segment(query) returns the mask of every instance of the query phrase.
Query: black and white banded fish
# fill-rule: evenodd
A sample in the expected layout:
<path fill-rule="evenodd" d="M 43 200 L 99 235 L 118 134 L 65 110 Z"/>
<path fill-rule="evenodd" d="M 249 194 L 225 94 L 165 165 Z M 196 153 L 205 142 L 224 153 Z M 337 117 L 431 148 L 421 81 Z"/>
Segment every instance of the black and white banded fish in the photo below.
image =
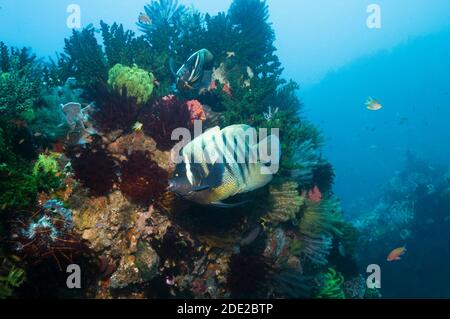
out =
<path fill-rule="evenodd" d="M 234 125 L 221 129 L 216 127 L 207 131 L 190 142 L 181 151 L 182 162 L 177 164 L 174 176 L 170 181 L 169 190 L 191 201 L 205 205 L 212 205 L 220 207 L 232 207 L 237 205 L 221 203 L 226 199 L 238 194 L 245 193 L 258 189 L 270 183 L 273 177 L 272 171 L 268 170 L 266 164 L 259 160 L 259 146 L 276 143 L 278 155 L 275 161 L 279 160 L 279 147 L 278 137 L 272 135 L 262 141 L 258 144 L 256 140 L 256 130 L 246 125 Z"/>

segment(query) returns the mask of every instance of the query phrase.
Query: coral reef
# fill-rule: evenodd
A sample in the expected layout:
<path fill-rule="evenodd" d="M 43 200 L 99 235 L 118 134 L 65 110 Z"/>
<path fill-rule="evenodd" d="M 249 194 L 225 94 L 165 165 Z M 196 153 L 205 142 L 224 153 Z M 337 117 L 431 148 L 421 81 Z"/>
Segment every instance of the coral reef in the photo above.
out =
<path fill-rule="evenodd" d="M 230 269 L 227 280 L 231 293 L 231 296 L 235 298 L 240 298 L 254 296 L 252 297 L 258 296 L 263 298 L 267 296 L 268 283 L 270 276 L 271 269 L 270 260 L 266 259 L 266 257 L 259 255 L 255 255 L 235 254 L 231 256 L 229 264 Z"/>
<path fill-rule="evenodd" d="M 41 263 L 49 258 L 54 259 L 61 272 L 64 264 L 69 264 L 74 262 L 74 255 L 81 254 L 88 254 L 89 250 L 85 243 L 73 230 L 72 213 L 59 202 L 52 200 L 44 204 L 40 210 L 32 214 L 24 213 L 21 217 L 17 217 L 11 222 L 8 241 L 11 243 L 12 250 L 17 254 L 21 255 L 29 264 L 33 265 Z"/>
<path fill-rule="evenodd" d="M 338 202 L 336 198 L 331 197 L 324 199 L 319 202 L 308 202 L 302 216 L 299 227 L 302 243 L 302 252 L 307 258 L 313 262 L 324 266 L 327 262 L 326 256 L 328 255 L 332 245 L 332 240 L 333 236 L 342 234 L 339 228 L 342 217 Z"/>
<path fill-rule="evenodd" d="M 344 291 L 346 298 L 353 299 L 364 299 L 366 293 L 367 287 L 366 281 L 364 277 L 360 275 L 349 280 L 345 281 L 343 285 L 344 287 Z"/>
<path fill-rule="evenodd" d="M 154 76 L 146 71 L 141 69 L 136 65 L 130 68 L 121 64 L 117 64 L 109 70 L 108 84 L 113 88 L 117 90 L 121 93 L 124 86 L 126 88 L 126 92 L 129 97 L 136 98 L 138 104 L 143 104 L 147 102 L 152 94 L 154 86 Z"/>
<path fill-rule="evenodd" d="M 47 191 L 61 187 L 62 181 L 61 179 L 62 173 L 60 170 L 59 163 L 57 162 L 57 158 L 58 154 L 52 153 L 54 154 L 40 154 L 38 159 L 34 165 L 33 170 L 33 175 L 36 180 L 38 191 Z"/>
<path fill-rule="evenodd" d="M 187 102 L 187 106 L 190 112 L 191 116 L 191 123 L 192 123 L 196 120 L 204 121 L 207 119 L 205 111 L 202 105 L 199 101 L 195 100 L 192 100 Z"/>
<path fill-rule="evenodd" d="M 131 199 L 141 204 L 146 205 L 158 198 L 166 189 L 168 185 L 168 175 L 166 171 L 159 167 L 157 163 L 152 160 L 149 154 L 141 151 L 136 151 L 129 156 L 128 160 L 122 163 L 121 168 L 121 175 L 120 188 L 123 194 L 124 194 Z"/>
<path fill-rule="evenodd" d="M 191 119 L 191 112 L 186 103 L 173 95 L 169 95 L 157 100 L 149 107 L 144 108 L 139 116 L 139 120 L 143 125 L 143 129 L 144 133 L 152 137 L 156 142 L 160 150 L 169 150 L 177 143 L 171 137 L 173 131 L 178 128 L 186 128 L 190 129 L 192 124 Z"/>
<path fill-rule="evenodd" d="M 310 186 L 314 178 L 314 170 L 317 166 L 319 162 L 319 156 L 318 151 L 313 144 L 312 140 L 307 140 L 300 145 L 296 151 L 295 160 L 297 167 L 291 171 L 291 176 L 301 185 Z"/>
<path fill-rule="evenodd" d="M 85 148 L 76 148 L 69 150 L 68 154 L 71 159 L 71 166 L 74 172 L 75 178 L 88 188 L 91 194 L 95 196 L 100 196 L 109 192 L 118 180 L 117 173 L 117 166 L 111 155 L 102 148 L 96 145 L 90 145 Z"/>
<path fill-rule="evenodd" d="M 300 272 L 287 267 L 283 267 L 274 277 L 274 281 L 275 297 L 281 298 L 296 299 L 303 299 L 312 297 L 313 284 L 312 278 L 305 276 Z"/>
<path fill-rule="evenodd" d="M 39 68 L 35 62 L 35 57 L 25 48 L 20 51 L 12 48 L 9 50 L 2 42 L 2 59 L 1 57 L 2 68 L 0 74 L 0 114 L 3 119 L 16 119 L 31 120 L 34 116 L 33 111 L 33 107 L 38 98 L 40 87 L 40 83 L 38 79 L 39 75 Z"/>
<path fill-rule="evenodd" d="M 268 6 L 264 0 L 234 0 L 228 12 L 215 15 L 204 15 L 173 0 L 152 0 L 140 16 L 138 25 L 144 35 L 139 36 L 116 23 L 109 25 L 102 21 L 99 32 L 92 26 L 76 31 L 65 41 L 64 53 L 58 55 L 56 61 L 39 61 L 27 50 L 10 49 L 0 42 L 0 219 L 5 228 L 7 252 L 1 250 L 0 259 L 9 261 L 0 266 L 0 296 L 119 298 L 336 298 L 359 298 L 362 294 L 354 269 L 353 258 L 359 231 L 367 232 L 371 223 L 352 226 L 343 220 L 338 201 L 332 191 L 334 175 L 333 166 L 322 157 L 320 148 L 323 141 L 319 130 L 301 116 L 302 105 L 297 95 L 298 84 L 282 79 L 282 67 L 275 53 L 274 32 L 268 21 Z M 170 160 L 173 130 L 180 128 L 191 130 L 196 119 L 202 121 L 205 127 L 245 124 L 258 128 L 281 128 L 281 170 L 269 186 L 237 197 L 254 204 L 234 207 L 227 212 L 215 207 L 195 205 L 167 191 L 168 179 L 174 172 L 174 165 Z M 203 55 L 206 68 L 195 66 L 195 90 L 178 90 L 175 84 L 182 74 L 173 71 L 170 66 L 180 66 L 196 54 Z M 57 284 L 66 274 L 61 271 L 69 261 L 83 265 L 83 290 L 70 293 Z M 400 193 L 397 206 L 391 203 L 392 216 L 405 216 L 410 207 Z M 11 263 L 10 250 L 21 259 Z"/>
<path fill-rule="evenodd" d="M 297 214 L 304 203 L 304 198 L 299 195 L 298 188 L 298 184 L 294 182 L 285 182 L 278 186 L 270 186 L 270 195 L 271 211 L 268 217 L 269 220 L 274 223 L 282 223 L 291 220 L 295 219 Z"/>
<path fill-rule="evenodd" d="M 80 86 L 83 87 L 88 95 L 93 94 L 99 84 L 107 82 L 108 74 L 108 68 L 102 48 L 97 41 L 94 28 L 86 28 L 80 31 L 73 30 L 72 36 L 68 39 L 65 39 L 65 44 L 64 53 L 58 57 L 59 76 L 64 81 L 70 77 L 76 78 Z"/>
<path fill-rule="evenodd" d="M 97 96 L 96 101 L 96 111 L 92 116 L 96 124 L 96 125 L 103 134 L 112 133 L 115 135 L 119 135 L 124 132 L 130 131 L 135 123 L 136 123 L 138 114 L 141 107 L 138 104 L 136 98 L 129 97 L 125 86 L 121 92 L 114 90 L 112 90 L 104 85 L 100 85 L 95 92 Z"/>

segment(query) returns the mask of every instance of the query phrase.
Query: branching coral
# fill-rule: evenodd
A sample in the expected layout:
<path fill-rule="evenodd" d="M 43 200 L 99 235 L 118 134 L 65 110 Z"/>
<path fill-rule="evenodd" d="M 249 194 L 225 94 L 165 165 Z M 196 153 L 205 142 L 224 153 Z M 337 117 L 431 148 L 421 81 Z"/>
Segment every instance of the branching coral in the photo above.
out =
<path fill-rule="evenodd" d="M 38 69 L 36 65 L 31 62 L 27 62 L 28 64 L 22 65 L 18 57 L 10 57 L 8 64 L 9 69 L 2 72 L 0 72 L 0 115 L 4 121 L 4 119 L 17 119 L 30 120 L 34 118 L 33 107 L 38 98 L 40 87 L 40 81 L 38 81 L 37 76 Z"/>
<path fill-rule="evenodd" d="M 329 268 L 325 273 L 321 274 L 317 280 L 319 287 L 319 291 L 316 296 L 316 298 L 323 299 L 345 299 L 345 295 L 343 287 L 344 277 L 333 268 Z"/>
<path fill-rule="evenodd" d="M 145 104 L 149 99 L 153 91 L 154 85 L 154 78 L 153 74 L 141 69 L 136 65 L 130 68 L 121 64 L 117 64 L 109 70 L 108 84 L 113 88 L 121 93 L 123 88 L 126 87 L 126 92 L 130 98 L 131 97 L 136 98 L 138 104 Z"/>
<path fill-rule="evenodd" d="M 121 64 L 127 66 L 131 66 L 135 63 L 141 66 L 147 66 L 152 58 L 151 54 L 150 47 L 144 40 L 142 37 L 136 38 L 134 32 L 130 30 L 124 30 L 123 25 L 119 25 L 115 22 L 110 26 L 102 21 L 100 23 L 101 27 L 104 49 L 109 65 L 113 66 L 117 64 Z"/>
<path fill-rule="evenodd" d="M 108 74 L 108 68 L 104 54 L 101 47 L 97 41 L 94 28 L 86 28 L 81 31 L 73 31 L 72 35 L 69 39 L 65 39 L 65 53 L 60 56 L 58 63 L 64 78 L 61 80 L 64 81 L 70 77 L 75 77 L 79 83 L 86 91 L 89 96 L 94 93 L 96 88 L 99 84 L 106 83 Z"/>
<path fill-rule="evenodd" d="M 277 223 L 281 223 L 286 222 L 295 218 L 300 209 L 304 202 L 304 199 L 300 195 L 298 191 L 298 184 L 294 182 L 286 182 L 279 185 L 270 187 L 270 192 L 269 199 L 271 207 L 271 211 L 267 217 L 271 222 Z"/>
<path fill-rule="evenodd" d="M 126 162 L 122 163 L 121 168 L 121 176 L 120 189 L 127 197 L 140 204 L 147 205 L 159 196 L 163 194 L 167 187 L 168 175 L 166 171 L 159 167 L 157 163 L 152 160 L 150 154 L 140 151 L 138 151 L 131 154 Z"/>
<path fill-rule="evenodd" d="M 80 180 L 83 185 L 88 188 L 91 194 L 95 196 L 99 196 L 107 194 L 112 188 L 117 179 L 117 167 L 111 155 L 107 153 L 104 149 L 96 145 L 90 145 L 85 148 L 72 148 L 68 153 L 71 159 L 71 165 L 74 171 L 76 179 Z"/>
<path fill-rule="evenodd" d="M 173 131 L 178 128 L 186 128 L 190 129 L 192 127 L 190 111 L 185 102 L 172 95 L 161 98 L 155 101 L 152 106 L 143 108 L 139 118 L 139 122 L 143 123 L 143 129 L 144 133 L 152 137 L 157 143 L 158 148 L 161 150 L 170 150 L 176 143 L 171 137 Z"/>

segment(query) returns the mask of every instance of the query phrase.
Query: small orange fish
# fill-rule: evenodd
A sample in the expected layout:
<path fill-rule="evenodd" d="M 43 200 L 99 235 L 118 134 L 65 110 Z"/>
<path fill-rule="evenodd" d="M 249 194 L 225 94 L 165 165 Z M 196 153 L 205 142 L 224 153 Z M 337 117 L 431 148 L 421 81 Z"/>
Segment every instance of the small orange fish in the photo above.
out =
<path fill-rule="evenodd" d="M 405 246 L 403 247 L 402 247 L 395 249 L 388 255 L 387 260 L 388 262 L 397 261 L 401 260 L 401 258 L 400 258 L 407 250 Z"/>
<path fill-rule="evenodd" d="M 152 22 L 151 18 L 147 15 L 143 13 L 140 13 L 139 18 L 139 22 L 143 23 L 144 24 L 152 24 Z"/>

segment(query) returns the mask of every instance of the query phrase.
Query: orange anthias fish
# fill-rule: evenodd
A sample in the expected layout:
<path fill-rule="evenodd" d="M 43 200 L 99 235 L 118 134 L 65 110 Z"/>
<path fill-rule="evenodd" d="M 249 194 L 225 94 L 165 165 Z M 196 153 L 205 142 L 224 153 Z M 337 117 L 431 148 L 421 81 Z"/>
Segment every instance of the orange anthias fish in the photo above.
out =
<path fill-rule="evenodd" d="M 388 261 L 390 262 L 395 261 L 401 260 L 400 256 L 401 257 L 407 251 L 406 247 L 402 247 L 395 249 L 388 255 L 387 260 Z"/>

